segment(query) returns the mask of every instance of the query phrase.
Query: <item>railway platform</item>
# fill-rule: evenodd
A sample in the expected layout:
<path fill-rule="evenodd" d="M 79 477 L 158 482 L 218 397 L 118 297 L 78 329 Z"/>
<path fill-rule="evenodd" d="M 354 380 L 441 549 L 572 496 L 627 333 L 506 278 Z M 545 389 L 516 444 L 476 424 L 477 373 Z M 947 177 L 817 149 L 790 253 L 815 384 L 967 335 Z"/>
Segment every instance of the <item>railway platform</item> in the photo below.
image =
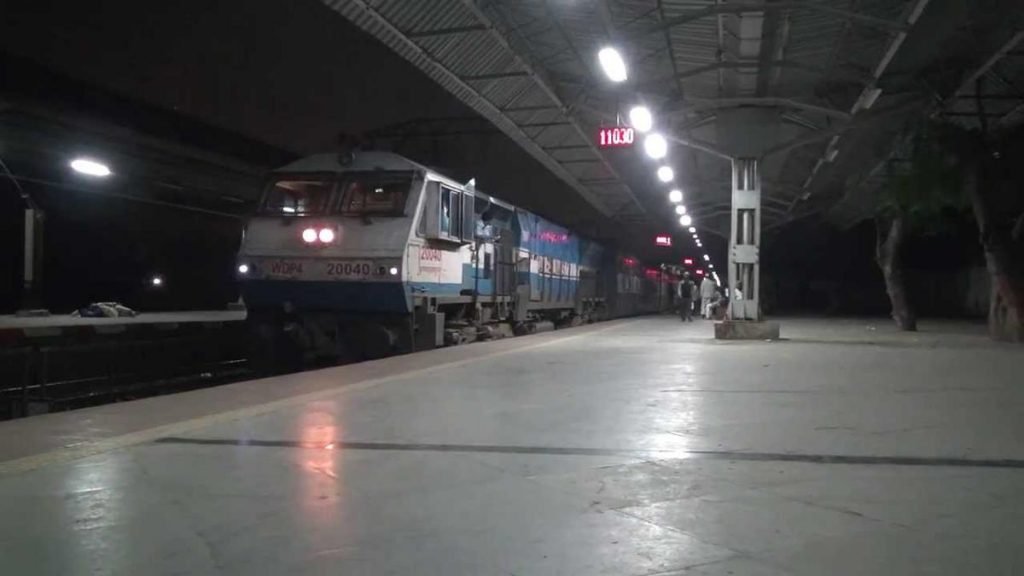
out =
<path fill-rule="evenodd" d="M 245 367 L 245 311 L 207 310 L 145 313 L 132 317 L 95 318 L 60 315 L 37 317 L 0 316 L 0 419 L 36 414 L 106 401 L 152 388 L 170 388 L 173 380 L 205 374 L 214 379 Z"/>
<path fill-rule="evenodd" d="M 1024 353 L 1019 346 L 989 343 L 981 326 L 923 323 L 921 334 L 898 334 L 886 322 L 784 319 L 782 342 L 715 341 L 710 323 L 683 324 L 668 316 L 621 320 L 519 338 L 486 342 L 0 423 L 0 556 L 5 574 L 160 574 L 673 575 L 1018 574 L 1024 570 Z"/>

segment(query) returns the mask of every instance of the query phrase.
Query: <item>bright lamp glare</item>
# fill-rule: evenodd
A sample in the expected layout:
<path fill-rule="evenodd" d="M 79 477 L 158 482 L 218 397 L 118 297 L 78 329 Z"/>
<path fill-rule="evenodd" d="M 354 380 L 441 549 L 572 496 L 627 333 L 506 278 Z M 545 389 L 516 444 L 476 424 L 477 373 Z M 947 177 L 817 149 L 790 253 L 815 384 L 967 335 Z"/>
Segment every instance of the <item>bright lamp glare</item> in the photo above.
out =
<path fill-rule="evenodd" d="M 695 227 L 691 227 L 687 230 L 691 233 L 695 234 L 696 233 L 696 229 Z"/>
<path fill-rule="evenodd" d="M 105 164 L 93 160 L 82 158 L 78 158 L 71 161 L 70 166 L 76 172 L 86 175 L 96 177 L 108 177 L 111 173 L 110 168 Z"/>
<path fill-rule="evenodd" d="M 682 215 L 686 214 L 686 207 L 682 205 L 676 205 L 675 210 L 676 214 L 678 215 Z"/>
<path fill-rule="evenodd" d="M 679 221 L 680 221 L 681 226 L 689 226 L 692 224 L 692 220 L 691 216 L 687 215 L 682 215 Z"/>
<path fill-rule="evenodd" d="M 630 124 L 639 132 L 644 133 L 649 131 L 653 126 L 653 118 L 649 108 L 642 106 L 634 106 L 629 112 L 629 116 Z"/>
<path fill-rule="evenodd" d="M 644 143 L 644 148 L 647 155 L 653 159 L 663 159 L 667 154 L 667 140 L 661 135 L 656 133 L 652 133 L 645 138 Z"/>
<path fill-rule="evenodd" d="M 710 256 L 706 254 L 703 257 L 705 261 L 710 261 Z"/>
<path fill-rule="evenodd" d="M 399 271 L 398 268 L 393 266 L 394 267 L 390 267 L 389 272 L 389 274 L 393 276 L 397 275 Z"/>
<path fill-rule="evenodd" d="M 303 241 L 307 243 L 311 243 L 316 242 L 317 238 L 317 231 L 312 228 L 303 229 L 302 236 Z"/>
<path fill-rule="evenodd" d="M 324 243 L 330 243 L 334 241 L 335 237 L 334 231 L 329 228 L 324 228 L 319 231 L 318 236 L 319 240 Z"/>
<path fill-rule="evenodd" d="M 612 82 L 624 82 L 627 78 L 627 71 L 625 62 L 620 53 L 615 48 L 607 47 L 600 50 L 598 56 L 600 64 L 605 73 Z"/>
<path fill-rule="evenodd" d="M 683 192 L 677 189 L 675 189 L 669 192 L 669 200 L 673 203 L 678 203 L 682 202 L 683 198 Z"/>
<path fill-rule="evenodd" d="M 674 172 L 671 167 L 667 166 L 663 166 L 658 169 L 657 174 L 660 181 L 665 182 L 671 182 L 674 178 Z"/>
<path fill-rule="evenodd" d="M 238 267 L 238 272 L 241 274 L 247 274 L 249 271 L 249 266 L 246 264 L 240 264 Z"/>
<path fill-rule="evenodd" d="M 163 282 L 163 281 L 162 277 L 158 276 L 153 276 L 151 280 L 151 284 L 156 287 L 162 286 Z"/>

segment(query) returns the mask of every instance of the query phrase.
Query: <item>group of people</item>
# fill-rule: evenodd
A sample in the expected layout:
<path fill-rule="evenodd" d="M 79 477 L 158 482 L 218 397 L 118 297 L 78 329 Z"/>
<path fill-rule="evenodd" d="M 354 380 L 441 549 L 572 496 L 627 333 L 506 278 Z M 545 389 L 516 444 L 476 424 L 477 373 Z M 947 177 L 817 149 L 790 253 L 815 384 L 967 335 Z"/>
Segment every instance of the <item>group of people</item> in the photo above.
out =
<path fill-rule="evenodd" d="M 699 304 L 699 313 L 703 319 L 711 319 L 715 318 L 717 310 L 722 303 L 723 297 L 714 281 L 708 277 L 704 277 L 699 286 L 692 280 L 689 272 L 685 272 L 683 277 L 677 285 L 677 297 L 679 301 L 679 311 L 682 322 L 692 322 L 695 304 Z"/>

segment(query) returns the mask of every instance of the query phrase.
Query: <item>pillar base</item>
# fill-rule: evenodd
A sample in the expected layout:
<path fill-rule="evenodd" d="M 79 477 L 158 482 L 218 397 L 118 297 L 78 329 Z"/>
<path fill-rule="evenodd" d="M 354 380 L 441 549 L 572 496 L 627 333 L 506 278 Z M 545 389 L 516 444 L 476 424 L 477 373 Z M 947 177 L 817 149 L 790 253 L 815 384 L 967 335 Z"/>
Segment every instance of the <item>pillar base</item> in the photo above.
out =
<path fill-rule="evenodd" d="M 780 340 L 780 325 L 774 322 L 725 320 L 721 322 L 716 322 L 714 328 L 716 339 L 723 340 Z"/>

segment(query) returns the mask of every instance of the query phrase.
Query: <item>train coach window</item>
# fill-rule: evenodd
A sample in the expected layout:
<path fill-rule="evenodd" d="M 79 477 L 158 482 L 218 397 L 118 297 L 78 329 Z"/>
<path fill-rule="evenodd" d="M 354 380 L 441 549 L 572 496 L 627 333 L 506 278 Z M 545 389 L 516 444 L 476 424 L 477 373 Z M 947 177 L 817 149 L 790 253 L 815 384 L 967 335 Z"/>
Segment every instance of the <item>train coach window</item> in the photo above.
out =
<path fill-rule="evenodd" d="M 306 214 L 318 214 L 323 212 L 331 193 L 333 186 L 333 182 L 321 180 L 305 179 L 290 179 L 275 181 L 266 196 L 261 212 L 268 214 L 299 215 Z"/>
<path fill-rule="evenodd" d="M 364 179 L 350 179 L 342 182 L 342 192 L 340 212 L 345 215 L 383 215 L 398 216 L 403 214 L 411 183 L 411 178 L 381 178 L 369 177 Z"/>

